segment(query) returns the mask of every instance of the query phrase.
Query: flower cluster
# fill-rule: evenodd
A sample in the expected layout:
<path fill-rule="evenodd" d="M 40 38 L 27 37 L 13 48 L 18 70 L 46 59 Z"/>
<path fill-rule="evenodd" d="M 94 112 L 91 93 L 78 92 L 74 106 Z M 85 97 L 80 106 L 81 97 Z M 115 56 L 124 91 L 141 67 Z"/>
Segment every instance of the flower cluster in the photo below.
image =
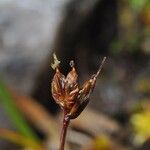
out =
<path fill-rule="evenodd" d="M 70 119 L 74 119 L 80 115 L 80 114 L 84 109 L 87 105 L 89 101 L 89 97 L 95 86 L 96 81 L 97 77 L 99 74 L 105 61 L 106 57 L 104 57 L 99 69 L 98 70 L 96 74 L 92 75 L 93 76 L 80 87 L 78 83 L 78 75 L 76 71 L 75 66 L 73 61 L 70 62 L 71 70 L 67 75 L 66 78 L 60 71 L 60 67 L 59 69 L 60 60 L 59 62 L 55 54 L 54 55 L 54 64 L 52 64 L 52 68 L 57 71 L 56 72 L 52 80 L 51 86 L 52 94 L 53 97 L 56 103 L 60 105 L 60 106 L 64 111 L 66 116 Z"/>

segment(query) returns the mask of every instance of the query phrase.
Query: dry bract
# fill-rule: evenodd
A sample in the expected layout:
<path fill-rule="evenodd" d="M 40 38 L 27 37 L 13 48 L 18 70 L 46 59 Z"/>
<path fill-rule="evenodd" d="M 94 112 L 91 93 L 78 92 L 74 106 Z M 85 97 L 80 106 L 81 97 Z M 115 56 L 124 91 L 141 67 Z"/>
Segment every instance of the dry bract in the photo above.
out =
<path fill-rule="evenodd" d="M 54 64 L 52 64 L 53 69 L 57 70 L 53 78 L 51 87 L 52 89 L 52 95 L 57 104 L 59 104 L 62 109 L 64 110 L 65 114 L 69 119 L 73 119 L 79 116 L 88 103 L 89 101 L 89 97 L 95 86 L 96 81 L 97 77 L 99 74 L 105 61 L 106 57 L 104 57 L 102 62 L 96 74 L 92 75 L 93 76 L 80 87 L 78 83 L 78 75 L 74 66 L 74 62 L 72 61 L 70 62 L 71 70 L 67 75 L 66 78 L 60 71 L 60 67 L 59 69 L 60 60 L 59 62 L 55 54 L 54 55 Z"/>

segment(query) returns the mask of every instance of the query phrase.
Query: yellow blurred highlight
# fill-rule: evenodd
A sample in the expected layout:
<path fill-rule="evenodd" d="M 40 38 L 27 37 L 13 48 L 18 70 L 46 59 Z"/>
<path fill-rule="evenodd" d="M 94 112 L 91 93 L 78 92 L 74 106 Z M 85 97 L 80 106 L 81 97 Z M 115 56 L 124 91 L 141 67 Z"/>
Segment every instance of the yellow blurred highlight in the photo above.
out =
<path fill-rule="evenodd" d="M 150 138 L 150 111 L 146 111 L 148 110 L 144 111 L 140 113 L 134 114 L 131 118 L 131 123 L 133 127 L 133 129 L 135 133 L 135 140 L 134 138 L 135 144 L 139 145 L 143 143 Z"/>
<path fill-rule="evenodd" d="M 32 150 L 45 150 L 43 149 L 41 144 L 36 142 L 29 138 L 27 138 L 18 133 L 15 132 L 7 129 L 4 129 L 0 128 L 0 138 L 7 140 L 16 144 L 22 146 L 26 148 L 28 148 Z"/>

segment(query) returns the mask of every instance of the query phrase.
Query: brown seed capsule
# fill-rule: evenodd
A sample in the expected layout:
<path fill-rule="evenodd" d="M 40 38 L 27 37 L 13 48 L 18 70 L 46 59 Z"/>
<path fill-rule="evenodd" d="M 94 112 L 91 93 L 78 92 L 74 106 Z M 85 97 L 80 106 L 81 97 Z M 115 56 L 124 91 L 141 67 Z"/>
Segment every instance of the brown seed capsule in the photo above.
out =
<path fill-rule="evenodd" d="M 71 119 L 73 119 L 79 116 L 80 114 L 84 109 L 87 105 L 89 101 L 89 97 L 95 86 L 96 80 L 101 70 L 103 65 L 106 58 L 105 56 L 104 58 L 99 69 L 98 69 L 97 73 L 92 76 L 89 80 L 85 82 L 81 88 L 79 88 L 77 80 L 78 78 L 78 76 L 75 69 L 73 60 L 70 62 L 70 66 L 72 67 L 71 71 L 68 73 L 66 77 L 61 73 L 59 69 L 59 65 L 60 61 L 58 61 L 56 55 L 54 55 L 54 64 L 52 65 L 56 72 L 53 78 L 51 86 L 52 94 L 52 95 L 54 99 L 60 106 L 65 112 L 67 117 L 68 117 Z"/>

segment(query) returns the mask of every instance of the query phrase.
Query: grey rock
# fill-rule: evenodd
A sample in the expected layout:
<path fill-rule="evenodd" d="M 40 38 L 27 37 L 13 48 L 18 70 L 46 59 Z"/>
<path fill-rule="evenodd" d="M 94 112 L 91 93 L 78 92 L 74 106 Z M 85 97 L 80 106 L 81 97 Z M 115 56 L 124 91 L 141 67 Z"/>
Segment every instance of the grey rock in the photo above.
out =
<path fill-rule="evenodd" d="M 5 2 L 3 0 L 0 4 L 0 73 L 9 85 L 13 86 L 17 90 L 29 94 L 32 89 L 36 76 L 42 65 L 46 59 L 48 54 L 49 56 L 53 47 L 52 45 L 58 25 L 61 20 L 62 16 L 63 6 L 66 0 L 43 0 L 45 1 L 39 0 L 14 0 L 10 1 Z"/>

